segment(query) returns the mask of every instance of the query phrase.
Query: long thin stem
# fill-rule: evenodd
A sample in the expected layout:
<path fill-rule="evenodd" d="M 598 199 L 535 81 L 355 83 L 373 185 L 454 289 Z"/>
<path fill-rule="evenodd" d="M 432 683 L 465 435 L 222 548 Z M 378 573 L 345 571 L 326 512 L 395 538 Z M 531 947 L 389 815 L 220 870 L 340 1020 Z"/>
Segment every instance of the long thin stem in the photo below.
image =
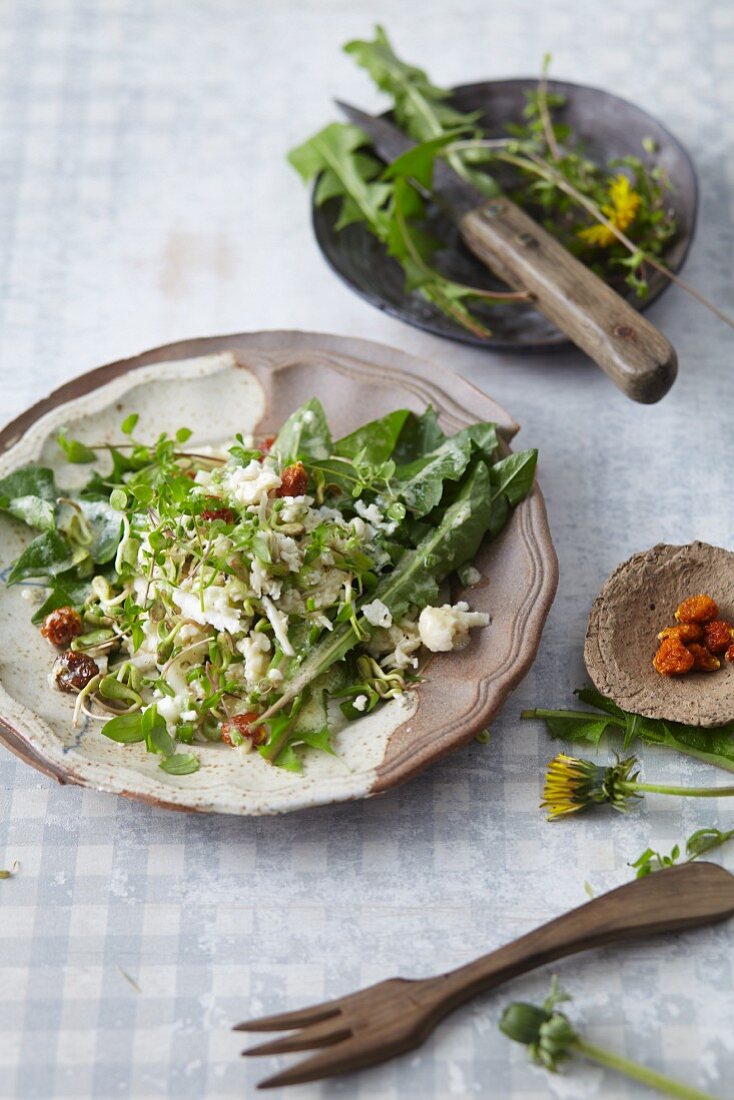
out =
<path fill-rule="evenodd" d="M 606 227 L 632 254 L 642 253 L 645 261 L 697 300 L 729 327 L 734 328 L 734 320 L 698 291 L 653 256 L 639 249 L 627 236 L 605 217 L 597 205 L 580 192 L 557 170 L 532 152 L 527 152 L 523 158 L 507 153 L 499 153 L 497 158 L 527 171 L 533 171 L 538 175 L 552 182 L 587 210 L 598 222 Z"/>
<path fill-rule="evenodd" d="M 553 128 L 547 97 L 547 71 L 549 59 L 547 55 L 544 63 L 538 88 L 538 107 L 548 148 L 555 161 L 560 160 L 560 152 Z"/>
<path fill-rule="evenodd" d="M 592 712 L 576 710 L 559 710 L 534 708 L 521 711 L 520 717 L 524 719 L 566 718 L 574 720 L 588 720 L 599 721 L 604 719 L 610 724 L 614 724 L 624 729 L 625 722 L 605 712 Z"/>
<path fill-rule="evenodd" d="M 581 1037 L 577 1037 L 574 1044 L 577 1050 L 588 1058 L 606 1067 L 610 1068 L 677 1100 L 717 1100 L 712 1095 L 678 1082 L 652 1069 L 641 1065 L 589 1042 Z"/>
<path fill-rule="evenodd" d="M 619 785 L 626 791 L 632 794 L 637 791 L 687 797 L 721 797 L 734 795 L 734 787 L 707 787 L 701 788 L 682 786 L 674 786 L 636 782 L 625 782 Z"/>

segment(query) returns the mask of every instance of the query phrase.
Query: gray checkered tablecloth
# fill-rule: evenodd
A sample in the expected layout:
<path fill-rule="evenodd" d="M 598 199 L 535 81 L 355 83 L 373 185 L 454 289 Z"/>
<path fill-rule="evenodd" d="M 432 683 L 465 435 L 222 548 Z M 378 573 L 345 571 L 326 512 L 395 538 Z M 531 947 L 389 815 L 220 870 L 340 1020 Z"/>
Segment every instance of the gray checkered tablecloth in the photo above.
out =
<path fill-rule="evenodd" d="M 614 89 L 660 116 L 693 152 L 703 188 L 700 228 L 686 274 L 704 292 L 731 308 L 734 7 L 725 0 L 620 0 L 606 4 L 564 0 L 400 0 L 5 0 L 0 7 L 0 409 L 7 419 L 62 381 L 97 364 L 184 336 L 273 327 L 318 329 L 371 337 L 445 362 L 490 392 L 523 423 L 522 443 L 540 446 L 542 479 L 561 565 L 560 588 L 534 668 L 495 724 L 489 746 L 472 745 L 382 799 L 264 820 L 187 816 L 52 783 L 0 750 L 0 867 L 20 859 L 20 873 L 0 883 L 0 1097 L 240 1098 L 277 1063 L 244 1063 L 232 1022 L 340 993 L 393 974 L 422 975 L 460 964 L 585 899 L 584 881 L 603 891 L 630 878 L 627 862 L 648 844 L 665 849 L 705 823 L 733 827 L 734 809 L 725 800 L 680 802 L 652 796 L 628 819 L 606 813 L 549 826 L 537 810 L 542 768 L 553 748 L 542 730 L 517 718 L 524 705 L 565 705 L 583 676 L 581 653 L 586 615 L 600 583 L 620 559 L 659 540 L 734 544 L 731 334 L 681 292 L 673 289 L 650 313 L 679 349 L 682 376 L 671 394 L 655 408 L 634 407 L 575 352 L 521 359 L 451 346 L 380 315 L 354 297 L 328 272 L 311 238 L 305 192 L 284 160 L 285 151 L 330 117 L 333 94 L 377 106 L 367 81 L 339 51 L 339 44 L 384 21 L 401 47 L 445 83 L 534 72 L 549 49 L 557 76 Z M 731 924 L 568 961 L 557 968 L 590 1037 L 725 1097 L 734 1097 L 734 999 Z M 647 1092 L 585 1064 L 554 1080 L 525 1064 L 523 1052 L 497 1033 L 498 1012 L 509 997 L 541 998 L 549 976 L 541 972 L 454 1014 L 419 1052 L 346 1081 L 302 1087 L 298 1097 L 441 1098 L 493 1095 L 523 1100 L 643 1097 Z M 723 782 L 723 774 L 674 755 L 645 751 L 645 775 L 675 782 Z M 718 857 L 734 870 L 734 846 Z"/>

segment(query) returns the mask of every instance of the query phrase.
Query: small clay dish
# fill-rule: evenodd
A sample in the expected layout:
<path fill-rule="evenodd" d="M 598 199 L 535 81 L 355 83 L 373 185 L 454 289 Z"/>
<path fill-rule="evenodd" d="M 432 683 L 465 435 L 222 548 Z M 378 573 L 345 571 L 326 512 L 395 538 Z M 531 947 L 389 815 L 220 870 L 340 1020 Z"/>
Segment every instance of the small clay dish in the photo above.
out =
<path fill-rule="evenodd" d="M 540 351 L 568 344 L 568 337 L 529 305 L 472 306 L 473 313 L 492 330 L 490 338 L 477 337 L 450 318 L 415 291 L 406 293 L 404 272 L 379 241 L 357 222 L 337 231 L 340 200 L 333 199 L 320 206 L 312 205 L 312 220 L 317 243 L 330 267 L 348 286 L 374 306 L 414 326 L 443 337 L 492 350 Z M 565 96 L 565 104 L 553 113 L 558 122 L 570 126 L 590 156 L 604 165 L 631 153 L 649 166 L 659 165 L 673 185 L 667 201 L 674 212 L 679 232 L 667 246 L 662 260 L 675 272 L 681 268 L 693 238 L 697 208 L 697 182 L 694 167 L 684 147 L 661 123 L 633 103 L 603 90 L 562 81 L 548 81 L 549 92 Z M 507 124 L 522 123 L 527 93 L 537 88 L 537 78 L 520 78 L 469 84 L 453 88 L 449 103 L 461 111 L 480 111 L 482 128 L 489 138 L 507 137 Z M 445 246 L 434 260 L 447 277 L 488 290 L 508 289 L 465 247 L 453 222 L 437 205 L 428 209 L 426 229 Z M 613 287 L 639 311 L 645 310 L 671 285 L 668 279 L 656 271 L 650 272 L 648 297 L 640 300 L 620 279 Z M 496 172 L 500 185 L 511 192 L 517 178 Z"/>
<path fill-rule="evenodd" d="M 716 727 L 734 720 L 734 665 L 721 658 L 722 667 L 717 672 L 693 672 L 683 676 L 660 676 L 651 662 L 658 646 L 657 635 L 664 627 L 675 624 L 674 613 L 680 602 L 689 596 L 706 592 L 719 604 L 719 617 L 734 623 L 734 552 L 697 541 L 683 546 L 659 544 L 630 558 L 615 569 L 593 604 L 587 630 L 584 655 L 587 669 L 596 688 L 624 710 L 648 717 L 704 727 Z"/>

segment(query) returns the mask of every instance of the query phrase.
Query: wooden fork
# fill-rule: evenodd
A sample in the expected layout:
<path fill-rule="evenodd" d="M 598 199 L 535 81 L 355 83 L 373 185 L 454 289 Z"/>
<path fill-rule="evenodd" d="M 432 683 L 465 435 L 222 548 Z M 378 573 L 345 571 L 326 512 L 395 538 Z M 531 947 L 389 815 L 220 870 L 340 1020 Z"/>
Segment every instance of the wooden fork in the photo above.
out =
<path fill-rule="evenodd" d="M 259 1083 L 259 1089 L 296 1084 L 348 1072 L 386 1060 L 421 1045 L 442 1019 L 461 1004 L 511 978 L 562 957 L 595 947 L 621 942 L 629 938 L 690 928 L 734 916 L 734 876 L 716 864 L 695 862 L 667 869 L 624 885 L 561 916 L 488 955 L 438 977 L 415 980 L 393 978 L 341 998 L 299 1010 L 261 1018 L 236 1025 L 235 1031 L 262 1031 L 289 1030 L 294 1033 L 245 1050 L 244 1055 L 271 1055 L 317 1048 L 326 1048 L 292 1067 Z"/>

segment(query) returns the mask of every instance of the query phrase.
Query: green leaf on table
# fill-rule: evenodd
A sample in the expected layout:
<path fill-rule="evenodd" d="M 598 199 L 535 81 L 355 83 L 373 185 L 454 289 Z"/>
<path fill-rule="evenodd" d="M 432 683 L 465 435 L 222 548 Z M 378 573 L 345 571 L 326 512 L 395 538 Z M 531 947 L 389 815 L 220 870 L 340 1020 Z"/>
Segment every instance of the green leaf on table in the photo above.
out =
<path fill-rule="evenodd" d="M 186 775 L 191 774 L 199 770 L 200 766 L 199 760 L 193 753 L 181 754 L 174 753 L 174 754 L 161 761 L 159 767 L 169 774 L 176 775 Z"/>

